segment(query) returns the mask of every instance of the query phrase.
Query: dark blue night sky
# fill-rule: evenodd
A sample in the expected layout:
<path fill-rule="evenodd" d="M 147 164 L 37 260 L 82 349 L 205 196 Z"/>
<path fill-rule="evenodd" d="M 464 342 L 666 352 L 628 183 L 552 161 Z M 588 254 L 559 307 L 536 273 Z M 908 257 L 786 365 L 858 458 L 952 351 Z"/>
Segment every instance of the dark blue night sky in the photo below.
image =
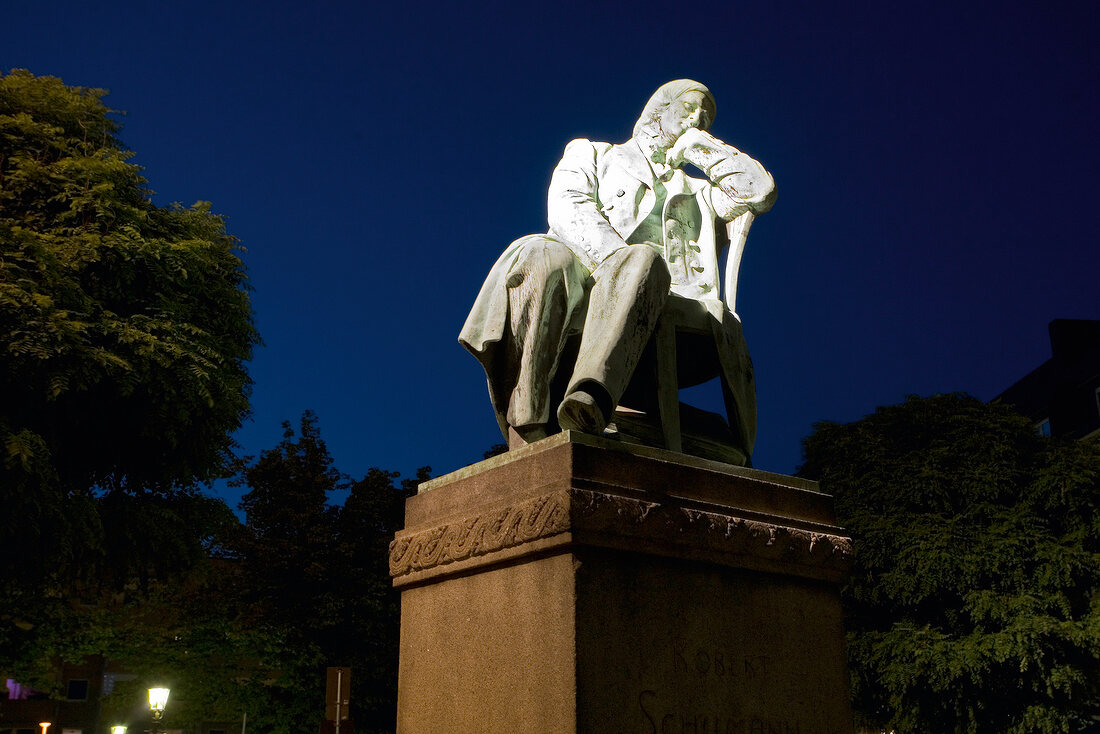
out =
<path fill-rule="evenodd" d="M 6 3 L 0 28 L 0 65 L 110 90 L 108 105 L 127 112 L 121 137 L 136 153 L 159 202 L 209 200 L 246 247 L 258 327 L 266 343 L 252 362 L 255 416 L 237 435 L 245 453 L 255 454 L 280 440 L 280 422 L 313 408 L 339 468 L 357 477 L 374 465 L 408 474 L 428 463 L 438 475 L 474 461 L 499 438 L 479 365 L 455 340 L 489 265 L 513 238 L 546 229 L 545 186 L 566 142 L 575 137 L 624 141 L 649 94 L 664 81 L 689 76 L 710 85 L 719 105 L 713 132 L 764 163 L 780 188 L 776 207 L 754 225 L 742 264 L 738 304 L 756 367 L 760 409 L 756 467 L 791 473 L 800 462 L 800 442 L 816 420 L 849 421 L 912 394 L 964 391 L 989 400 L 1049 356 L 1045 324 L 1053 318 L 1100 318 L 1100 259 L 1094 225 L 1099 199 L 1100 3 L 546 3 L 367 2 Z M 694 400 L 718 406 L 705 387 Z"/>

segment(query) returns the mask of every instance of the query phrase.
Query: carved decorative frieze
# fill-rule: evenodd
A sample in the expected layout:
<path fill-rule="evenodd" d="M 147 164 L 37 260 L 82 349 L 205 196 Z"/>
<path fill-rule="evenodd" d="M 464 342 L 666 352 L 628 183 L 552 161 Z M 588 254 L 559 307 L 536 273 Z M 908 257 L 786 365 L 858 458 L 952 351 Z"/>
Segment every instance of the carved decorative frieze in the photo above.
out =
<path fill-rule="evenodd" d="M 850 565 L 852 553 L 851 540 L 847 537 L 708 510 L 687 507 L 674 502 L 657 502 L 587 490 L 572 489 L 554 492 L 507 507 L 488 510 L 429 529 L 399 535 L 390 545 L 389 568 L 394 577 L 496 552 L 569 531 L 584 532 L 586 543 L 615 537 L 654 542 L 670 548 L 690 546 L 695 554 L 701 551 L 712 557 L 744 557 L 787 564 L 842 570 Z"/>
<path fill-rule="evenodd" d="M 586 529 L 660 542 L 670 545 L 690 545 L 696 549 L 704 549 L 716 554 L 750 555 L 755 558 L 840 569 L 849 567 L 852 557 L 851 539 L 844 536 L 787 526 L 779 522 L 768 522 L 740 517 L 727 512 L 701 510 L 672 503 L 666 504 L 589 491 L 578 490 L 573 492 L 572 513 L 575 521 Z"/>
<path fill-rule="evenodd" d="M 395 577 L 476 556 L 480 556 L 569 530 L 568 492 L 555 492 L 505 508 L 486 511 L 474 516 L 410 535 L 400 535 L 390 544 L 389 563 L 390 574 Z"/>

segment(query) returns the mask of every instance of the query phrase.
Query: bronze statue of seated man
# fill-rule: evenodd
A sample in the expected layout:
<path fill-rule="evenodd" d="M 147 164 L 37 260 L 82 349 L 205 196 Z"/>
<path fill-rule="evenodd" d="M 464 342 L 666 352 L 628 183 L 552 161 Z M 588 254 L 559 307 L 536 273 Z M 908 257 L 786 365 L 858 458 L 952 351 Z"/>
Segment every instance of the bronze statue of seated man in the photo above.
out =
<path fill-rule="evenodd" d="M 726 304 L 720 299 L 718 253 L 731 237 L 723 223 L 737 222 L 733 236 L 742 238 L 753 217 L 769 210 L 776 196 L 773 178 L 758 162 L 708 133 L 716 111 L 715 100 L 704 84 L 681 79 L 661 86 L 646 104 L 630 139 L 618 145 L 580 139 L 570 142 L 554 172 L 548 192 L 548 233 L 522 237 L 511 244 L 492 267 L 458 339 L 481 362 L 487 375 L 492 402 L 505 437 L 510 428 L 527 443 L 560 429 L 601 434 L 630 384 L 670 296 L 697 302 L 712 318 L 712 333 L 725 389 L 729 425 L 738 449 L 748 460 L 755 435 L 755 395 L 751 363 L 732 300 L 740 254 L 731 255 L 726 276 Z M 685 163 L 695 166 L 706 178 L 689 177 L 683 170 Z"/>

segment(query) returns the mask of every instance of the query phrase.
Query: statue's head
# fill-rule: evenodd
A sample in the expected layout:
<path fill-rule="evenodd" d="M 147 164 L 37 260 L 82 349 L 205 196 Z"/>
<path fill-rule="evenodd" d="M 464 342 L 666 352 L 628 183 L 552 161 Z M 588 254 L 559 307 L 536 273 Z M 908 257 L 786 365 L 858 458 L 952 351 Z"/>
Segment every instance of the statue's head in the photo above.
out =
<path fill-rule="evenodd" d="M 662 148 L 669 148 L 686 129 L 694 126 L 708 131 L 716 114 L 716 104 L 713 96 L 706 86 L 693 80 L 683 79 L 665 83 L 654 93 L 646 104 L 634 128 L 634 137 L 645 136 L 651 138 Z"/>

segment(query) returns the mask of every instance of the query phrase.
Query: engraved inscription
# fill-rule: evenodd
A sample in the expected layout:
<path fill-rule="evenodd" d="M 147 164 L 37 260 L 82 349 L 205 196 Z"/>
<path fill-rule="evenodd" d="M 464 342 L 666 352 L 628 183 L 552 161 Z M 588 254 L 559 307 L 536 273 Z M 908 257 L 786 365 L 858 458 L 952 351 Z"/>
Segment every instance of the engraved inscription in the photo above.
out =
<path fill-rule="evenodd" d="M 802 721 L 762 715 L 744 715 L 736 713 L 667 710 L 660 707 L 657 692 L 653 690 L 643 690 L 638 697 L 638 705 L 645 722 L 642 731 L 648 734 L 819 734 L 817 729 L 803 729 Z"/>
<path fill-rule="evenodd" d="M 640 686 L 628 731 L 650 734 L 836 734 L 847 730 L 811 701 L 790 701 L 782 692 L 791 671 L 781 654 L 759 654 L 751 647 L 741 649 L 735 640 L 695 639 L 673 638 L 657 661 L 659 670 Z"/>
<path fill-rule="evenodd" d="M 739 676 L 747 680 L 753 680 L 767 675 L 769 655 L 737 655 L 730 651 L 714 647 L 697 646 L 689 649 L 683 641 L 677 640 L 672 643 L 671 651 L 673 672 L 678 675 L 693 673 L 699 677 L 725 679 Z"/>

